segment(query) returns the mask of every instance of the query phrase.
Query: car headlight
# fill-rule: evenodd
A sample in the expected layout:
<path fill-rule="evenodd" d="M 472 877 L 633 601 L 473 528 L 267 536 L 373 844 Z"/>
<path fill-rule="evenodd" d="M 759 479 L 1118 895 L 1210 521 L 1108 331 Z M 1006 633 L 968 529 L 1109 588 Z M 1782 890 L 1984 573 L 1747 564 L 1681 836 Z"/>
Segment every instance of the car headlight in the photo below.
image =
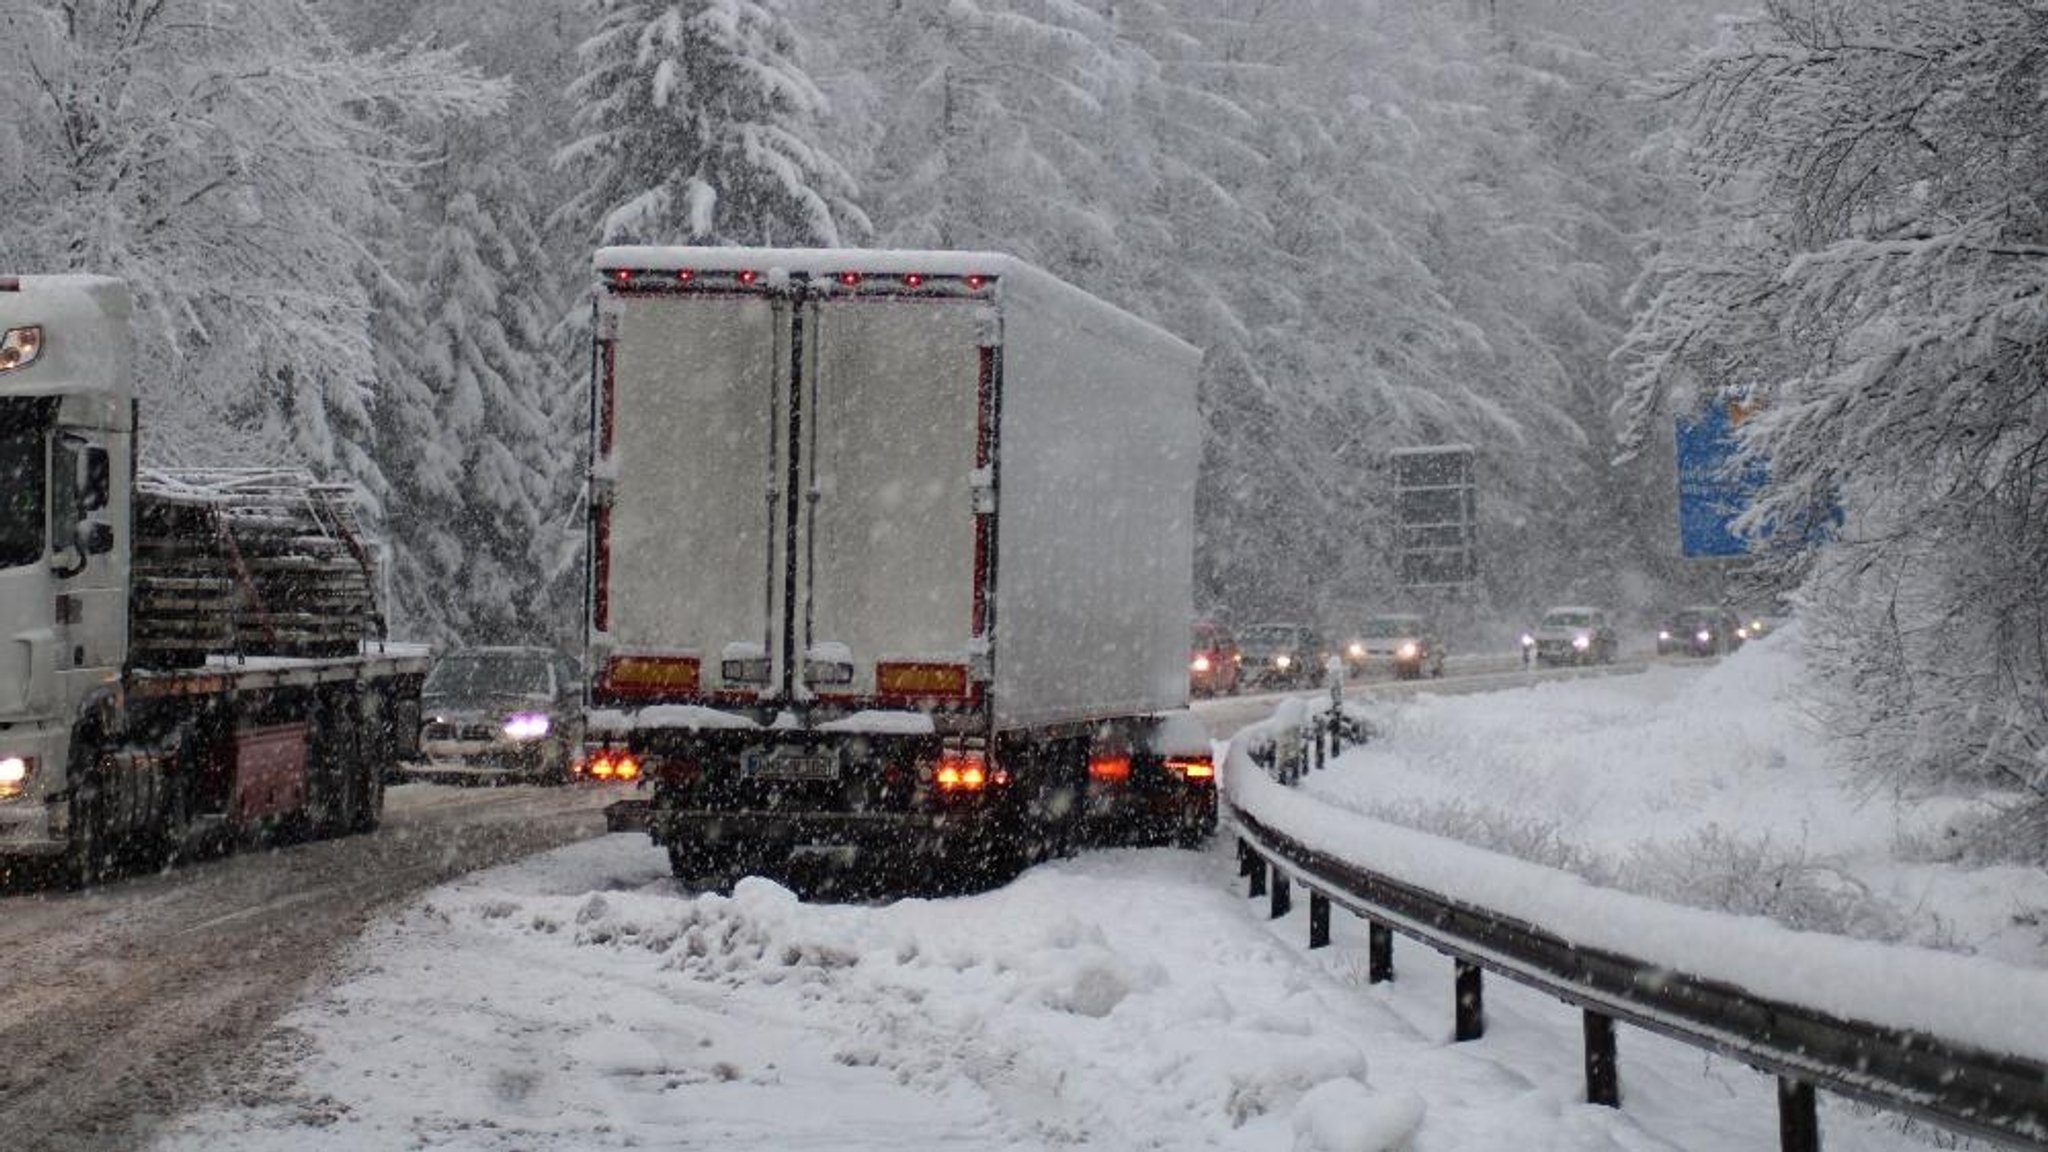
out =
<path fill-rule="evenodd" d="M 34 760 L 28 757 L 11 755 L 0 757 L 0 799 L 8 799 L 21 795 L 25 790 L 26 782 L 33 773 L 35 764 Z"/>
<path fill-rule="evenodd" d="M 1739 639 L 1748 640 L 1751 636 L 1751 630 L 1748 626 L 1737 627 L 1735 634 Z"/>
<path fill-rule="evenodd" d="M 1696 633 L 1695 639 L 1700 643 L 1710 643 L 1712 640 L 1712 633 L 1707 630 L 1702 630 Z"/>
<path fill-rule="evenodd" d="M 539 713 L 517 713 L 506 718 L 502 730 L 507 738 L 518 741 L 532 740 L 542 738 L 550 731 L 550 722 L 547 715 Z"/>
<path fill-rule="evenodd" d="M 1192 671 L 1198 673 L 1205 673 L 1211 670 L 1212 664 L 1208 656 L 1205 654 L 1194 657 L 1190 666 Z"/>
<path fill-rule="evenodd" d="M 1526 648 L 1534 646 L 1535 642 L 1535 638 L 1530 633 L 1523 633 L 1520 638 L 1520 643 L 1522 647 Z"/>
<path fill-rule="evenodd" d="M 1274 657 L 1274 663 L 1276 667 L 1284 670 L 1288 668 L 1292 665 L 1293 661 L 1289 655 L 1281 654 Z"/>
<path fill-rule="evenodd" d="M 1671 633 L 1667 630 L 1660 630 L 1658 634 L 1659 642 L 1668 641 L 1672 638 Z"/>
<path fill-rule="evenodd" d="M 1414 641 L 1401 643 L 1398 649 L 1397 654 L 1398 658 L 1404 660 L 1413 660 L 1419 655 L 1419 647 Z"/>
<path fill-rule="evenodd" d="M 1366 654 L 1366 647 L 1361 643 L 1355 642 L 1349 645 L 1348 650 L 1350 656 L 1355 659 L 1360 659 L 1364 658 Z"/>
<path fill-rule="evenodd" d="M 1582 634 L 1573 636 L 1572 645 L 1576 650 L 1583 651 L 1590 647 L 1591 639 L 1588 635 Z"/>

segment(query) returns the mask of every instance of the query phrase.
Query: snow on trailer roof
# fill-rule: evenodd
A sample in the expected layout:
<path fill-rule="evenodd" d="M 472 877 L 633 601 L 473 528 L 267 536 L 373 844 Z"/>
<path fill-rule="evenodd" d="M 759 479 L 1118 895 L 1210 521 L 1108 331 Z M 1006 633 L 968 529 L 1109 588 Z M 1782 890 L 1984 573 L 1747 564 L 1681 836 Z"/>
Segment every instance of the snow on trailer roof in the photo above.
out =
<path fill-rule="evenodd" d="M 1031 286 L 1087 305 L 1114 326 L 1151 340 L 1169 342 L 1186 357 L 1199 361 L 1202 351 L 1174 334 L 1017 257 L 994 251 L 666 246 L 607 246 L 596 251 L 592 267 L 599 276 L 623 271 L 761 273 L 771 287 L 783 283 L 793 276 L 824 280 L 850 271 L 862 275 L 919 275 L 955 278 L 982 276 L 997 282 L 1028 282 Z"/>

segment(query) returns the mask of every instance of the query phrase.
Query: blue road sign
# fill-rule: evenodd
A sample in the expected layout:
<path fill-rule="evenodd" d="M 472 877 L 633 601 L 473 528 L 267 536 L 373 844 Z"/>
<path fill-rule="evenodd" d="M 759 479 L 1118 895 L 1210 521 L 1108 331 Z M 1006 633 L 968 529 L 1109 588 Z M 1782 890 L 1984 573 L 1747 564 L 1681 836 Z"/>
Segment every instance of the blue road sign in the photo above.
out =
<path fill-rule="evenodd" d="M 1728 403 L 1712 403 L 1695 415 L 1678 418 L 1676 432 L 1680 540 L 1682 555 L 1691 558 L 1743 556 L 1750 552 L 1749 542 L 1732 530 L 1733 521 L 1744 512 L 1762 487 L 1766 476 L 1761 463 L 1737 464 L 1738 445 Z"/>

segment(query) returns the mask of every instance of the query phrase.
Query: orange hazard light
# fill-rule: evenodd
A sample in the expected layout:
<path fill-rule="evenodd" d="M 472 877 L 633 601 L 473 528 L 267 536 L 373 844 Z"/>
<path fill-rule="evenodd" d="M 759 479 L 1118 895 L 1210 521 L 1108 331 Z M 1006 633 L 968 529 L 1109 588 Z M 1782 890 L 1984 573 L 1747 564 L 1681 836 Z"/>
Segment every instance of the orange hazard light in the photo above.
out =
<path fill-rule="evenodd" d="M 972 750 L 949 750 L 942 754 L 934 779 L 940 789 L 946 791 L 973 791 L 983 789 L 990 781 L 984 753 Z"/>
<path fill-rule="evenodd" d="M 1202 779 L 1212 779 L 1214 775 L 1214 767 L 1212 761 L 1206 758 L 1169 758 L 1166 762 L 1167 769 L 1189 780 Z"/>

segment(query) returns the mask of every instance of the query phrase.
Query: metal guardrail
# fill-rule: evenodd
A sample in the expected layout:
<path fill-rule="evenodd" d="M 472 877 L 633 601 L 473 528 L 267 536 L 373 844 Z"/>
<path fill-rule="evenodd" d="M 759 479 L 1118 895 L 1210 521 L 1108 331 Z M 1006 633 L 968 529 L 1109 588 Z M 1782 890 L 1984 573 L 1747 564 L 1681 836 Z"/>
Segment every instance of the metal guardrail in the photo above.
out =
<path fill-rule="evenodd" d="M 1949 1038 L 1836 1016 L 1799 1004 L 1757 996 L 1740 987 L 1608 950 L 1574 944 L 1543 927 L 1399 880 L 1309 846 L 1235 809 L 1240 868 L 1252 897 L 1267 896 L 1273 919 L 1291 912 L 1293 883 L 1309 890 L 1309 948 L 1328 946 L 1330 906 L 1342 907 L 1368 923 L 1368 979 L 1375 984 L 1393 978 L 1392 942 L 1398 932 L 1453 958 L 1456 965 L 1454 1037 L 1462 1042 L 1484 1035 L 1482 972 L 1490 971 L 1579 1007 L 1584 1013 L 1584 1072 L 1589 1103 L 1620 1106 L 1613 1024 L 1618 1020 L 1736 1060 L 1778 1077 L 1781 1148 L 1786 1152 L 1819 1152 L 1816 1087 L 1958 1132 L 2021 1148 L 2048 1149 L 2048 1063 L 1986 1051 Z M 1253 761 L 1287 785 L 1326 761 L 1325 742 L 1341 745 L 1352 722 L 1336 709 L 1311 717 L 1251 754 Z"/>

